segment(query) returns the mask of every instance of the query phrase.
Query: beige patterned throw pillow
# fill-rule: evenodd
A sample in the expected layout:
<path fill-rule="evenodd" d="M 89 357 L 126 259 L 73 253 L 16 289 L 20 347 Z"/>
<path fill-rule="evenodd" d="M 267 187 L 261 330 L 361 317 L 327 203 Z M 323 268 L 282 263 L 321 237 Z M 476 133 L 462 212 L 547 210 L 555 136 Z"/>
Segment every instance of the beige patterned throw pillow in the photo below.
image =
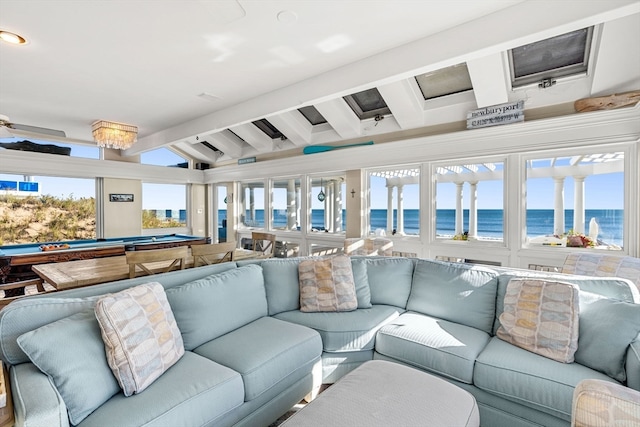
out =
<path fill-rule="evenodd" d="M 501 339 L 522 348 L 563 363 L 569 363 L 573 362 L 578 343 L 579 290 L 577 286 L 569 283 L 557 282 L 532 279 L 511 279 L 507 286 L 504 302 L 504 311 L 499 318 L 501 325 L 497 331 L 497 336 Z"/>
<path fill-rule="evenodd" d="M 97 301 L 95 309 L 96 317 L 100 326 L 109 365 L 125 395 L 130 396 L 135 393 L 140 393 L 181 358 L 184 353 L 183 340 L 168 302 L 163 286 L 156 281 L 127 289 L 118 293 L 106 295 Z"/>
<path fill-rule="evenodd" d="M 305 312 L 326 312 L 351 311 L 357 309 L 357 300 L 351 262 L 349 257 L 341 255 L 333 257 L 304 260 L 300 261 L 298 269 L 300 292 L 300 311 Z"/>

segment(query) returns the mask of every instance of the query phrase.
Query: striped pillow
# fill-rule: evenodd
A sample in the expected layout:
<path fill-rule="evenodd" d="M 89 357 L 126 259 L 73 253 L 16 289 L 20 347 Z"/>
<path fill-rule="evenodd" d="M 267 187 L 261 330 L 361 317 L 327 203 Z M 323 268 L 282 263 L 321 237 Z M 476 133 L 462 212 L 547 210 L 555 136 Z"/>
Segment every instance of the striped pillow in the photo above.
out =
<path fill-rule="evenodd" d="M 156 281 L 127 289 L 118 293 L 106 295 L 97 301 L 95 311 L 105 346 L 108 363 L 125 395 L 130 396 L 141 392 L 181 358 L 184 353 L 183 341 L 167 299 L 163 286 Z"/>
<path fill-rule="evenodd" d="M 508 283 L 504 299 L 504 311 L 499 318 L 501 325 L 497 331 L 497 336 L 501 339 L 524 349 L 563 363 L 573 363 L 578 344 L 579 320 L 579 288 L 574 284 L 536 279 L 511 279 Z"/>
<path fill-rule="evenodd" d="M 355 310 L 358 306 L 351 261 L 349 257 L 342 255 L 332 257 L 302 260 L 299 264 L 298 269 L 300 292 L 300 312 L 327 312 L 350 311 Z"/>

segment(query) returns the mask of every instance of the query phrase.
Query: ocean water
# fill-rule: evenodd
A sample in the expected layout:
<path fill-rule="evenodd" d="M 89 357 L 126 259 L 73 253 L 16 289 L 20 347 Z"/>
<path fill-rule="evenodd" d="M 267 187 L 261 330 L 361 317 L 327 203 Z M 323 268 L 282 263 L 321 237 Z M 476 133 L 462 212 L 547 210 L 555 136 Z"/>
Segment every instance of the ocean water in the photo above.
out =
<path fill-rule="evenodd" d="M 589 234 L 588 225 L 591 218 L 595 218 L 599 226 L 599 239 L 605 242 L 622 246 L 623 242 L 623 210 L 616 209 L 604 210 L 586 209 L 585 213 L 586 233 Z M 498 238 L 503 238 L 503 210 L 495 209 L 479 209 L 477 213 L 478 235 L 483 237 Z M 533 237 L 553 234 L 554 213 L 552 209 L 533 209 L 527 210 L 526 223 L 528 236 Z M 438 209 L 436 215 L 436 234 L 446 236 L 455 235 L 455 209 Z M 419 209 L 406 209 L 404 217 L 404 228 L 406 234 L 419 234 Z M 371 214 L 371 230 L 386 229 L 387 214 L 385 209 L 372 209 Z M 312 214 L 312 227 L 320 230 L 324 229 L 324 210 L 313 209 Z M 277 211 L 274 217 L 274 227 L 282 227 L 286 226 L 286 211 Z M 573 210 L 569 209 L 565 211 L 565 233 L 572 228 L 573 220 Z M 264 210 L 256 210 L 255 226 L 264 226 Z M 463 217 L 463 229 L 468 231 L 468 210 L 464 210 Z M 226 218 L 226 210 L 219 210 L 219 216 L 220 226 L 222 219 Z M 393 223 L 395 228 L 397 221 L 396 212 L 394 211 Z M 343 223 L 346 223 L 346 212 L 343 210 Z"/>

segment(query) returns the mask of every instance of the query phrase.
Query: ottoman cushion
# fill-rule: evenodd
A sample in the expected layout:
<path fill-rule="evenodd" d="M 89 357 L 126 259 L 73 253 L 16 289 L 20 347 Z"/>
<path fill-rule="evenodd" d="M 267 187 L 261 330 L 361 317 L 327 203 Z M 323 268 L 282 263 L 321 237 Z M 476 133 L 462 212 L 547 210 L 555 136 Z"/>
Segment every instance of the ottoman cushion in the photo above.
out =
<path fill-rule="evenodd" d="M 475 398 L 468 392 L 444 380 L 421 371 L 388 361 L 374 360 L 365 363 L 348 374 L 326 390 L 313 401 L 283 423 L 283 427 L 355 425 L 372 427 L 379 426 L 417 426 L 426 424 L 436 426 L 479 426 L 479 413 Z"/>

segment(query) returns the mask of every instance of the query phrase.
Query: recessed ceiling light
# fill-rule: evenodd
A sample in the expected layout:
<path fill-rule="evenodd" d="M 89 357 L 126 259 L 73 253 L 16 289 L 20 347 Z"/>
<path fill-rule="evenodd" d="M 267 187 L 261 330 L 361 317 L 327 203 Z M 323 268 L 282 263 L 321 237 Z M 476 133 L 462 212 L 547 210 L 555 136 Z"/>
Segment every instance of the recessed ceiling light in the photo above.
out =
<path fill-rule="evenodd" d="M 8 43 L 13 44 L 20 45 L 25 44 L 27 43 L 26 39 L 19 35 L 18 34 L 2 30 L 0 30 L 0 40 L 2 40 Z"/>

